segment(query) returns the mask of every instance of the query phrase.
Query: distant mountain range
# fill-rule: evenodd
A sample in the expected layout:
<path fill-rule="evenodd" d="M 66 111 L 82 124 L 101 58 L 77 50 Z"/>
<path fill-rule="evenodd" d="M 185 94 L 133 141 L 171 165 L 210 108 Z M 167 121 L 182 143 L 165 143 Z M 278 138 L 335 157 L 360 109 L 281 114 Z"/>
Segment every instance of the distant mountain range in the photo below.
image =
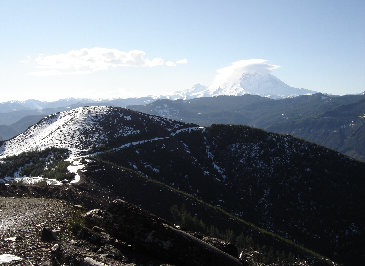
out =
<path fill-rule="evenodd" d="M 39 112 L 50 112 L 51 110 L 64 109 L 70 109 L 89 104 L 90 105 L 111 105 L 123 107 L 133 104 L 145 104 L 150 102 L 155 99 L 151 97 L 141 97 L 139 98 L 132 98 L 120 99 L 122 98 L 107 100 L 105 99 L 97 100 L 86 98 L 72 98 L 62 99 L 55 101 L 44 101 L 34 100 L 16 101 L 0 102 L 0 113 L 10 113 L 24 111 L 35 110 Z M 10 124 L 16 121 L 6 121 L 4 117 L 0 117 L 0 124 Z M 43 111 L 48 109 L 50 111 Z"/>
<path fill-rule="evenodd" d="M 3 103 L 1 110 L 6 111 L 14 103 L 13 109 L 20 109 L 10 112 L 0 113 L 0 139 L 9 139 L 19 134 L 46 115 L 60 111 L 68 110 L 86 105 L 105 105 L 123 107 L 130 103 L 135 105 L 128 105 L 128 108 L 181 121 L 190 122 L 205 126 L 216 123 L 231 124 L 243 124 L 275 132 L 293 135 L 325 146 L 346 154 L 359 160 L 365 160 L 364 120 L 365 112 L 364 95 L 333 96 L 322 94 L 314 94 L 282 99 L 272 99 L 255 95 L 204 97 L 187 100 L 178 100 L 174 101 L 166 99 L 154 100 L 153 98 L 119 99 L 104 101 L 96 101 L 88 102 L 84 99 L 63 100 L 58 102 L 48 103 L 43 102 L 38 103 L 38 107 L 53 107 L 44 109 L 25 109 L 35 107 L 34 101 L 24 102 Z M 70 105 L 61 106 L 66 103 Z"/>
<path fill-rule="evenodd" d="M 151 97 L 143 97 L 141 98 L 115 99 L 109 100 L 76 99 L 72 98 L 59 100 L 52 102 L 32 100 L 22 101 L 13 101 L 0 103 L 0 139 L 9 139 L 21 133 L 30 126 L 37 122 L 42 118 L 50 114 L 68 110 L 83 106 L 92 105 L 125 107 L 132 104 L 146 104 L 155 100 Z"/>
<path fill-rule="evenodd" d="M 179 91 L 174 94 L 156 97 L 150 97 L 106 100 L 78 99 L 70 98 L 52 102 L 46 102 L 34 100 L 5 102 L 0 104 L 0 139 L 9 139 L 22 132 L 42 117 L 53 113 L 89 105 L 127 107 L 143 112 L 162 116 L 180 121 L 190 122 L 202 125 L 208 125 L 216 123 L 237 124 L 248 125 L 279 133 L 290 134 L 331 148 L 360 160 L 365 160 L 364 121 L 365 112 L 363 101 L 364 95 L 343 96 L 339 97 L 321 94 L 317 94 L 313 91 L 291 87 L 273 75 L 270 70 L 263 68 L 249 67 L 245 66 L 237 68 L 221 69 L 217 76 L 209 86 L 197 84 L 190 89 Z M 242 61 L 236 63 L 247 64 Z"/>
<path fill-rule="evenodd" d="M 25 120 L 19 121 L 26 116 L 32 116 L 34 117 L 25 119 L 33 122 L 36 116 L 47 115 L 55 112 L 62 111 L 88 105 L 105 105 L 121 107 L 125 107 L 131 105 L 141 105 L 150 103 L 157 99 L 190 99 L 204 97 L 212 97 L 224 95 L 239 96 L 247 94 L 251 94 L 276 99 L 291 97 L 306 94 L 311 94 L 315 91 L 294 88 L 286 84 L 268 72 L 259 71 L 241 70 L 241 72 L 222 79 L 214 80 L 212 84 L 208 87 L 200 84 L 196 84 L 190 89 L 176 92 L 170 95 L 163 95 L 152 97 L 131 98 L 123 99 L 101 100 L 69 98 L 51 102 L 35 100 L 15 101 L 4 102 L 0 103 L 0 138 L 8 139 L 22 132 L 18 130 L 30 125 Z"/>
<path fill-rule="evenodd" d="M 181 121 L 190 122 L 205 126 L 218 123 L 225 124 L 242 124 L 280 133 L 288 134 L 320 144 L 346 154 L 357 159 L 365 161 L 365 95 L 332 96 L 321 94 L 315 94 L 275 100 L 254 95 L 232 96 L 206 97 L 187 100 L 158 100 L 149 104 L 127 107 L 132 109 Z"/>
<path fill-rule="evenodd" d="M 262 245 L 269 246 L 274 253 L 283 251 L 300 252 L 313 255 L 301 245 L 333 259 L 351 265 L 365 263 L 364 248 L 365 219 L 364 214 L 365 164 L 348 158 L 329 149 L 290 136 L 271 133 L 245 126 L 217 125 L 202 127 L 121 108 L 92 106 L 79 108 L 49 115 L 13 139 L 0 144 L 0 156 L 1 160 L 0 179 L 8 180 L 23 173 L 35 173 L 40 176 L 47 172 L 59 154 L 69 155 L 67 168 L 81 177 L 81 182 L 93 184 L 100 189 L 88 192 L 108 191 L 110 197 L 121 197 L 157 214 L 166 219 L 172 219 L 171 209 L 182 209 L 202 220 L 201 224 L 215 226 L 221 230 L 232 230 L 233 237 L 243 233 L 246 244 L 253 248 L 262 247 L 263 252 L 270 252 Z M 274 100 L 251 95 L 264 103 Z M 219 98 L 207 98 L 212 101 Z M 44 153 L 50 148 L 50 154 Z"/>
<path fill-rule="evenodd" d="M 9 139 L 25 131 L 29 126 L 34 124 L 40 120 L 45 116 L 43 115 L 28 115 L 23 117 L 19 120 L 14 123 L 10 125 L 0 125 L 0 140 L 3 139 Z"/>

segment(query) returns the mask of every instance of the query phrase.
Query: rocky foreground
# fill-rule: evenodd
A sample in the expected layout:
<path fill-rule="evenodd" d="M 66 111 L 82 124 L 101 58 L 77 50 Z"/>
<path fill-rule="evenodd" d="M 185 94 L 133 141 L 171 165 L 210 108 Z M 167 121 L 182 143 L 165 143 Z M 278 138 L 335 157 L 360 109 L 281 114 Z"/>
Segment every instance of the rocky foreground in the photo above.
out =
<path fill-rule="evenodd" d="M 48 241 L 44 234 L 42 239 L 42 230 L 46 232 L 52 228 L 54 239 L 66 240 L 71 239 L 71 235 L 68 229 L 68 220 L 74 211 L 69 204 L 64 201 L 51 199 L 37 198 L 30 198 L 0 197 L 0 264 L 9 261 L 9 265 L 15 265 L 24 264 L 22 265 L 46 264 L 50 262 L 50 251 L 54 244 L 52 241 Z M 8 257 L 3 255 L 8 253 Z"/>
<path fill-rule="evenodd" d="M 77 185 L 49 186 L 24 185 L 16 184 L 5 185 L 0 183 L 0 264 L 11 265 L 268 265 L 260 259 L 263 254 L 250 246 L 238 248 L 229 242 L 194 232 L 185 232 L 173 224 L 144 210 L 138 206 L 122 200 L 114 200 L 117 196 L 99 186 L 86 182 L 81 182 Z M 272 265 L 333 265 L 333 262 L 320 260 L 308 256 L 289 260 L 279 260 L 268 263 Z"/>
<path fill-rule="evenodd" d="M 238 258 L 238 251 L 235 246 L 216 239 L 205 237 L 203 242 L 201 235 L 194 236 L 176 228 L 160 218 L 149 213 L 136 206 L 121 200 L 114 200 L 105 210 L 95 209 L 87 212 L 81 205 L 72 205 L 63 200 L 25 197 L 20 198 L 12 197 L 0 197 L 0 213 L 1 217 L 0 232 L 0 264 L 13 265 L 134 265 L 159 265 L 163 264 L 184 265 L 243 265 Z"/>

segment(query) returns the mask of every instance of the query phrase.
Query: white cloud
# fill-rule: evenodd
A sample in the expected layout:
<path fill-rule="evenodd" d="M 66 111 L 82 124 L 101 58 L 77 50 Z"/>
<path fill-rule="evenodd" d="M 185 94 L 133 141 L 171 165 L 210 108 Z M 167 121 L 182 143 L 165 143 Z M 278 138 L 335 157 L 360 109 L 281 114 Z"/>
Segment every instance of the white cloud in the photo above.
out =
<path fill-rule="evenodd" d="M 182 60 L 178 60 L 174 62 L 173 61 L 169 61 L 165 62 L 165 65 L 171 67 L 176 66 L 178 64 L 186 64 L 188 63 L 187 59 L 180 59 Z"/>
<path fill-rule="evenodd" d="M 189 61 L 185 58 L 186 59 L 183 59 L 176 61 L 176 64 L 187 64 L 188 62 Z"/>
<path fill-rule="evenodd" d="M 30 57 L 32 56 L 26 56 L 26 59 L 25 59 L 21 61 L 20 62 L 20 63 L 25 64 L 30 63 L 32 58 Z"/>
<path fill-rule="evenodd" d="M 166 61 L 161 58 L 151 58 L 153 59 L 146 58 L 146 53 L 140 50 L 122 51 L 123 50 L 94 47 L 96 48 L 83 48 L 79 50 L 73 50 L 67 53 L 52 55 L 45 55 L 41 54 L 34 60 L 38 67 L 39 71 L 29 73 L 30 75 L 37 76 L 55 75 L 76 74 L 85 74 L 109 69 L 115 67 L 153 67 L 165 65 L 168 66 L 176 66 L 176 64 L 187 63 L 187 59 L 180 60 L 175 62 L 171 61 Z"/>
<path fill-rule="evenodd" d="M 172 61 L 168 61 L 164 64 L 167 64 L 165 65 L 171 67 L 176 66 L 176 63 Z"/>
<path fill-rule="evenodd" d="M 268 64 L 266 59 L 249 59 L 247 60 L 241 60 L 233 62 L 231 65 L 217 70 L 217 73 L 213 81 L 209 87 L 211 89 L 216 89 L 220 87 L 232 87 L 239 83 L 239 81 L 244 73 L 257 73 L 266 74 L 270 73 L 274 69 L 280 68 L 278 67 L 280 66 Z"/>
<path fill-rule="evenodd" d="M 81 71 L 65 72 L 57 70 L 43 70 L 41 71 L 29 72 L 28 74 L 32 76 L 38 77 L 51 76 L 62 76 L 67 74 L 68 75 L 88 74 L 93 73 L 90 71 Z"/>

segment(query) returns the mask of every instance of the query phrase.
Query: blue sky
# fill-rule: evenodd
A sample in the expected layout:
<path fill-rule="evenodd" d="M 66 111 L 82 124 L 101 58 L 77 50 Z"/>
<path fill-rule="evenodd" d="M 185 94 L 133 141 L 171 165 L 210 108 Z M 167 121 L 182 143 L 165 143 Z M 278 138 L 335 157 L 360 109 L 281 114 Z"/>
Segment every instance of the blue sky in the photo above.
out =
<path fill-rule="evenodd" d="M 307 0 L 197 1 L 137 1 L 94 1 L 90 0 L 56 1 L 36 1 L 0 0 L 0 101 L 32 98 L 47 100 L 70 97 L 124 97 L 171 93 L 177 90 L 187 89 L 196 83 L 209 85 L 215 77 L 217 69 L 227 66 L 238 60 L 255 58 L 268 60 L 268 64 L 281 66 L 271 72 L 289 85 L 334 94 L 360 93 L 365 90 L 365 15 L 365 1 Z"/>

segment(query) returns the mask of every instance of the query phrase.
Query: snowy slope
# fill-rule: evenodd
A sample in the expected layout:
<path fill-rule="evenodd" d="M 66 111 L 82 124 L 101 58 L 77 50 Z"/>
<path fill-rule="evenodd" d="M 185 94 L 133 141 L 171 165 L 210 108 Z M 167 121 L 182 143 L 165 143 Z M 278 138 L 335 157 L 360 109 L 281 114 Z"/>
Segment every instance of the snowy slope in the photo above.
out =
<path fill-rule="evenodd" d="M 59 148 L 66 149 L 70 151 L 69 157 L 65 160 L 71 164 L 67 167 L 68 172 L 73 173 L 75 178 L 70 183 L 76 183 L 80 181 L 80 171 L 82 172 L 85 166 L 81 159 L 87 155 L 94 154 L 98 150 L 109 150 L 131 145 L 168 138 L 174 134 L 181 132 L 186 128 L 192 130 L 191 125 L 151 115 L 144 114 L 118 107 L 93 106 L 89 107 L 80 107 L 72 110 L 49 115 L 36 124 L 27 129 L 26 131 L 12 139 L 4 142 L 0 147 L 0 159 L 10 156 L 32 151 L 42 151 L 48 148 Z M 45 181 L 49 184 L 62 184 L 58 181 L 41 176 L 35 177 L 19 176 L 21 169 L 30 165 L 24 165 L 12 174 L 7 173 L 4 180 L 0 178 L 0 182 L 5 183 L 10 180 L 23 183 L 32 184 Z"/>
<path fill-rule="evenodd" d="M 167 96 L 168 99 L 176 100 L 177 99 L 190 99 L 204 97 L 209 97 L 211 96 L 209 91 L 208 91 L 206 86 L 203 85 L 198 83 L 199 84 L 195 84 L 192 88 L 185 90 L 175 92 L 173 95 Z"/>
<path fill-rule="evenodd" d="M 147 123 L 152 124 L 151 128 L 169 131 L 182 128 L 185 124 L 149 115 L 142 114 L 129 110 L 115 107 L 97 106 L 83 107 L 47 116 L 38 123 L 32 126 L 23 133 L 10 140 L 5 142 L 0 148 L 0 158 L 12 155 L 17 155 L 22 152 L 38 150 L 43 150 L 51 147 L 64 148 L 69 150 L 75 155 L 85 152 L 97 146 L 104 145 L 121 138 L 139 134 L 144 128 Z"/>
<path fill-rule="evenodd" d="M 304 89 L 295 88 L 288 85 L 275 76 L 269 73 L 251 72 L 244 72 L 237 76 L 230 76 L 229 78 L 221 79 L 213 81 L 211 85 L 207 86 L 196 84 L 191 88 L 183 91 L 179 91 L 168 97 L 170 99 L 176 100 L 177 99 L 190 99 L 204 97 L 211 97 L 224 95 L 239 96 L 246 94 L 258 95 L 275 99 L 282 98 L 292 97 L 300 95 L 311 94 L 316 92 Z"/>
<path fill-rule="evenodd" d="M 304 94 L 311 94 L 314 92 L 308 90 L 295 88 L 288 85 L 279 79 L 275 76 L 269 73 L 251 72 L 242 73 L 240 77 L 222 81 L 223 82 L 216 82 L 209 86 L 207 90 L 211 96 L 226 95 L 231 95 L 238 96 L 246 94 L 261 95 L 259 96 L 274 98 L 283 98 L 296 96 Z"/>
<path fill-rule="evenodd" d="M 31 127 L 27 131 L 8 141 L 0 148 L 0 152 L 1 156 L 17 155 L 22 152 L 36 150 L 42 150 L 51 147 L 65 148 L 74 152 L 78 152 L 90 149 L 93 144 L 100 144 L 108 139 L 99 124 L 99 116 L 104 114 L 109 111 L 110 108 L 106 107 L 81 107 L 76 109 L 47 116 L 47 117 Z M 120 126 L 119 130 L 120 134 L 137 134 L 139 131 L 129 127 Z M 129 119 L 121 114 L 120 118 Z"/>

